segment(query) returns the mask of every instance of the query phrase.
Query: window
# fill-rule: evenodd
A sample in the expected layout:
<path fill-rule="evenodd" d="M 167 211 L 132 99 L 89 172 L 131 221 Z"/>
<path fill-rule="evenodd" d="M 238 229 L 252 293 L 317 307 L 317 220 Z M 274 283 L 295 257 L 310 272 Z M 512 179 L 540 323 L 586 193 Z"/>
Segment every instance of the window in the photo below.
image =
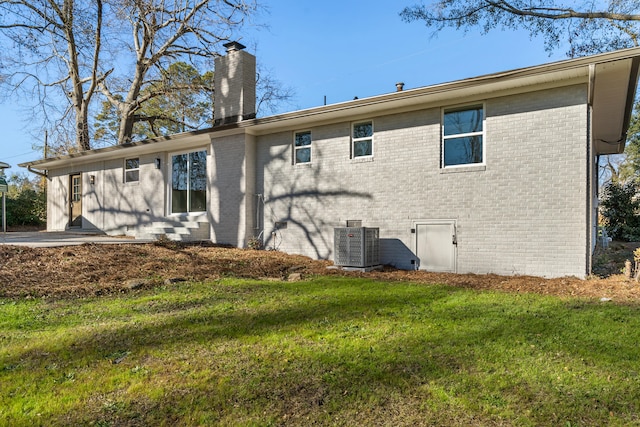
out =
<path fill-rule="evenodd" d="M 294 135 L 294 163 L 296 164 L 311 163 L 311 143 L 312 142 L 311 131 L 306 131 L 302 132 L 296 132 Z"/>
<path fill-rule="evenodd" d="M 206 162 L 207 152 L 205 150 L 194 152 L 174 155 L 171 157 L 172 165 L 171 186 L 172 184 L 171 199 L 171 213 L 179 213 L 202 212 L 206 211 L 206 187 L 207 183 L 206 170 Z"/>
<path fill-rule="evenodd" d="M 125 183 L 135 182 L 139 182 L 139 158 L 130 158 L 125 160 L 125 164 L 124 179 Z"/>
<path fill-rule="evenodd" d="M 79 202 L 81 199 L 81 183 L 82 183 L 81 179 L 81 175 L 75 175 L 71 177 L 72 181 L 72 192 L 71 201 L 74 202 Z"/>
<path fill-rule="evenodd" d="M 462 165 L 484 163 L 483 144 L 484 146 L 484 115 L 482 106 L 474 106 L 451 110 L 445 110 L 443 120 L 443 167 Z"/>
<path fill-rule="evenodd" d="M 353 123 L 352 140 L 352 154 L 353 158 L 373 156 L 373 123 L 372 121 Z"/>

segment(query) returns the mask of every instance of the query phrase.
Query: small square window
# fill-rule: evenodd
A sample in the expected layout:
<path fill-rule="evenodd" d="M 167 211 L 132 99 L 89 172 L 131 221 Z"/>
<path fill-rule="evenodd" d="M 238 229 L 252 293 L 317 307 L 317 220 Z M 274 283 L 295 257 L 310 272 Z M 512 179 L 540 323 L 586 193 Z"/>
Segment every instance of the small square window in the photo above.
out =
<path fill-rule="evenodd" d="M 302 164 L 311 162 L 311 146 L 312 140 L 311 131 L 305 131 L 303 132 L 296 132 L 294 135 L 294 164 Z"/>
<path fill-rule="evenodd" d="M 139 182 L 139 158 L 130 158 L 125 160 L 125 173 L 124 177 L 125 183 L 135 182 Z"/>
<path fill-rule="evenodd" d="M 474 106 L 459 109 L 444 111 L 443 118 L 443 122 L 442 163 L 443 167 L 484 163 L 484 112 L 482 106 Z"/>
<path fill-rule="evenodd" d="M 352 156 L 353 158 L 373 156 L 373 122 L 371 121 L 353 123 L 352 138 Z"/>

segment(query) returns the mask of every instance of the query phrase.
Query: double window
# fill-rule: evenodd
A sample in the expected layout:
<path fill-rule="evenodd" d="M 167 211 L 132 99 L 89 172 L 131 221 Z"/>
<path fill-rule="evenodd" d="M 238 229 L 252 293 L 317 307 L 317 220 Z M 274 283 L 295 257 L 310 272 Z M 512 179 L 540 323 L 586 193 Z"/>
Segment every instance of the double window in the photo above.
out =
<path fill-rule="evenodd" d="M 311 146 L 312 140 L 311 131 L 304 131 L 300 132 L 294 132 L 294 164 L 303 164 L 311 162 Z"/>
<path fill-rule="evenodd" d="M 138 182 L 139 180 L 140 165 L 139 158 L 129 158 L 125 159 L 124 170 L 124 183 Z"/>
<path fill-rule="evenodd" d="M 369 157 L 373 156 L 373 134 L 374 130 L 372 121 L 365 121 L 363 122 L 357 122 L 352 125 L 352 154 L 353 158 L 365 157 Z"/>
<path fill-rule="evenodd" d="M 444 167 L 484 163 L 484 109 L 481 104 L 480 106 L 475 106 L 444 110 L 443 115 L 443 122 L 442 163 Z"/>
<path fill-rule="evenodd" d="M 206 193 L 207 179 L 206 174 L 207 152 L 204 150 L 194 152 L 172 155 L 171 158 L 172 165 L 171 184 L 171 213 L 181 213 L 202 212 L 206 211 Z"/>

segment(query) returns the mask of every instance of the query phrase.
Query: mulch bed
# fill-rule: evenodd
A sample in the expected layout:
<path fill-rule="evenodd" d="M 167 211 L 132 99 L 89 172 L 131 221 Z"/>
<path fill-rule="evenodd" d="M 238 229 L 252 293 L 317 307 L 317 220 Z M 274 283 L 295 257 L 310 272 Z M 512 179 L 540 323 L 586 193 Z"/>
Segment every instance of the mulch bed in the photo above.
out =
<path fill-rule="evenodd" d="M 591 298 L 599 300 L 603 298 L 619 302 L 640 302 L 640 284 L 621 275 L 583 280 L 576 278 L 545 279 L 537 277 L 464 274 L 446 274 L 398 270 L 387 267 L 381 272 L 357 273 L 326 269 L 332 263 L 274 251 L 262 251 L 205 245 L 188 245 L 165 242 L 161 244 L 86 245 L 52 248 L 32 248 L 12 246 L 0 246 L 0 296 L 12 298 L 76 298 L 124 292 L 141 287 L 151 287 L 183 280 L 214 280 L 224 277 L 298 279 L 316 275 L 348 275 L 363 276 L 386 281 L 407 281 L 429 284 L 437 283 L 474 289 Z"/>

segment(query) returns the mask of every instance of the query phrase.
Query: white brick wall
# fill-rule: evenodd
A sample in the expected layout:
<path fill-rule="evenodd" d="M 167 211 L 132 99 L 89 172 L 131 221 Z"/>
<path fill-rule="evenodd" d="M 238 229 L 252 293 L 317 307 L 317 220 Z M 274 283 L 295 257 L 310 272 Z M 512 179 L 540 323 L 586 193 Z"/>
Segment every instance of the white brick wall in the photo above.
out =
<path fill-rule="evenodd" d="M 379 227 L 383 262 L 411 269 L 413 238 L 410 229 L 414 220 L 445 219 L 457 220 L 457 272 L 542 275 L 546 276 L 585 275 L 587 244 L 587 114 L 585 85 L 486 100 L 486 167 L 453 173 L 439 168 L 441 108 L 431 108 L 410 113 L 375 117 L 374 159 L 370 161 L 349 160 L 350 122 L 312 128 L 313 156 L 311 165 L 292 165 L 292 131 L 258 137 L 256 191 L 265 195 L 264 221 L 267 244 L 285 251 L 332 259 L 334 226 L 345 226 L 347 219 L 361 219 L 364 226 Z M 287 221 L 288 226 L 271 237 L 275 221 Z"/>
<path fill-rule="evenodd" d="M 47 229 L 51 231 L 67 230 L 69 221 L 69 174 L 81 173 L 82 178 L 82 218 L 82 230 L 98 230 L 114 235 L 144 233 L 156 223 L 165 223 L 175 227 L 180 227 L 181 223 L 206 222 L 206 215 L 190 215 L 172 216 L 168 214 L 168 188 L 170 169 L 170 153 L 153 153 L 138 156 L 132 155 L 126 157 L 138 157 L 140 162 L 140 178 L 138 182 L 125 183 L 123 177 L 124 158 L 78 165 L 74 167 L 59 169 L 50 172 L 47 224 Z M 196 240 L 209 239 L 209 226 L 194 228 L 189 238 Z M 161 158 L 161 169 L 156 169 L 155 158 Z M 90 175 L 96 176 L 94 184 L 90 184 Z"/>
<path fill-rule="evenodd" d="M 247 162 L 251 164 L 252 153 L 248 157 L 246 151 L 247 147 L 252 148 L 251 142 L 246 140 L 244 135 L 238 135 L 230 137 L 216 138 L 212 142 L 212 153 L 208 167 L 209 183 L 209 220 L 211 228 L 210 234 L 213 241 L 217 243 L 231 244 L 235 246 L 244 247 L 247 240 L 253 233 L 251 215 L 253 192 L 253 183 L 247 181 Z M 253 170 L 248 176 L 253 176 Z"/>
<path fill-rule="evenodd" d="M 380 228 L 382 262 L 402 268 L 413 269 L 415 235 L 410 232 L 417 220 L 455 220 L 457 227 L 457 272 L 542 275 L 546 276 L 585 275 L 588 249 L 587 138 L 586 85 L 568 87 L 484 100 L 486 119 L 485 166 L 450 170 L 440 169 L 440 136 L 441 106 L 400 114 L 374 117 L 374 159 L 349 159 L 351 121 L 312 127 L 312 164 L 294 165 L 292 159 L 293 130 L 260 136 L 240 135 L 213 138 L 208 151 L 208 215 L 194 220 L 209 222 L 208 234 L 214 242 L 245 246 L 248 238 L 263 231 L 267 246 L 316 258 L 333 259 L 333 228 L 345 226 L 347 220 L 362 220 L 364 226 Z M 122 158 L 51 171 L 48 207 L 48 229 L 65 229 L 68 222 L 68 175 L 73 172 L 83 172 L 85 228 L 94 227 L 113 234 L 173 218 L 168 213 L 169 152 L 140 155 L 141 181 L 137 184 L 122 183 Z M 255 194 L 264 194 L 264 206 L 255 206 Z M 253 228 L 257 208 L 261 214 L 260 229 Z M 163 170 L 155 170 L 155 157 L 162 158 Z M 275 222 L 287 222 L 286 229 L 275 230 Z M 87 180 L 90 174 L 97 176 L 94 187 Z M 176 220 L 194 221 L 190 216 Z"/>
<path fill-rule="evenodd" d="M 214 118 L 216 123 L 233 122 L 254 117 L 256 106 L 256 57 L 243 50 L 229 51 L 226 56 L 215 57 L 215 68 L 214 83 L 216 90 L 214 108 Z"/>

